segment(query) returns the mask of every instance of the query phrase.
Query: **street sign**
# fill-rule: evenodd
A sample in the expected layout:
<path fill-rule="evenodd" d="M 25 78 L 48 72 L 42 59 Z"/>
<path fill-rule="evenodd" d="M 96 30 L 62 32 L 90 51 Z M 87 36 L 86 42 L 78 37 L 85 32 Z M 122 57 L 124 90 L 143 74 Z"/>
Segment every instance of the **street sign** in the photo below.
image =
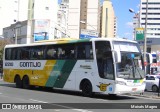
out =
<path fill-rule="evenodd" d="M 98 32 L 94 30 L 91 30 L 81 29 L 80 39 L 93 38 L 98 38 Z"/>
<path fill-rule="evenodd" d="M 136 28 L 136 40 L 144 40 L 144 28 Z"/>

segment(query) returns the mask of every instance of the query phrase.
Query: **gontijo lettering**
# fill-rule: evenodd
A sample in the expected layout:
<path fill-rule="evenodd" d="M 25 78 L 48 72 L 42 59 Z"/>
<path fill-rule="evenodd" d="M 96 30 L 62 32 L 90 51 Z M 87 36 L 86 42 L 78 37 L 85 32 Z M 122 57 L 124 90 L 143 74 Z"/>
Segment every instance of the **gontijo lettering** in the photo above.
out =
<path fill-rule="evenodd" d="M 41 62 L 20 62 L 20 67 L 41 67 Z"/>

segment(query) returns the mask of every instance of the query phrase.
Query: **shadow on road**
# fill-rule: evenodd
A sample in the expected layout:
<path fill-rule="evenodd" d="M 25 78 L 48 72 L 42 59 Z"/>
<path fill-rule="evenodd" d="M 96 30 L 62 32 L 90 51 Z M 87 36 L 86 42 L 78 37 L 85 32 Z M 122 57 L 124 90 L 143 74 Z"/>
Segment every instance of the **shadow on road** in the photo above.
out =
<path fill-rule="evenodd" d="M 71 91 L 67 90 L 54 89 L 45 87 L 33 87 L 27 91 L 31 90 L 34 91 L 38 91 L 52 93 L 64 94 L 67 95 L 82 96 L 84 95 L 80 92 Z M 94 94 L 91 98 L 99 99 L 114 100 L 125 100 L 134 99 L 138 99 L 136 98 L 131 96 L 121 95 L 115 95 L 117 96 L 113 95 L 114 96 L 108 95 L 104 95 L 96 93 L 97 94 Z M 15 86 L 15 84 L 10 83 L 6 83 L 6 84 L 4 83 L 2 84 L 0 84 L 0 86 L 13 88 L 17 88 Z M 22 88 L 18 88 L 16 89 L 20 89 Z"/>

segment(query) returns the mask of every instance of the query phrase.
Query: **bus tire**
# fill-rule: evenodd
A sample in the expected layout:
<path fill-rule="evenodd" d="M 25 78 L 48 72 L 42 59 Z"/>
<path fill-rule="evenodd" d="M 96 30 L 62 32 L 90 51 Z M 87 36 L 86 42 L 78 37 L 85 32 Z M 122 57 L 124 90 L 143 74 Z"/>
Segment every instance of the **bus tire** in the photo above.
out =
<path fill-rule="evenodd" d="M 16 88 L 22 88 L 22 80 L 21 80 L 19 75 L 16 75 L 14 82 L 16 83 Z"/>
<path fill-rule="evenodd" d="M 25 89 L 29 89 L 30 87 L 29 77 L 28 76 L 24 76 L 22 81 L 23 83 L 23 88 Z"/>
<path fill-rule="evenodd" d="M 90 95 L 91 97 L 93 93 L 92 90 L 92 83 L 91 85 L 90 81 L 86 80 L 82 83 L 82 87 L 81 87 L 83 95 L 89 97 Z"/>

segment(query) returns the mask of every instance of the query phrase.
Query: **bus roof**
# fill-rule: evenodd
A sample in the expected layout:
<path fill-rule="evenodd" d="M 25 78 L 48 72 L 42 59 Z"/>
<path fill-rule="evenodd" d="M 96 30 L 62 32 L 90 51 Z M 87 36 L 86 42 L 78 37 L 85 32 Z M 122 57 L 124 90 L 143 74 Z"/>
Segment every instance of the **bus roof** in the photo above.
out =
<path fill-rule="evenodd" d="M 25 46 L 23 47 L 27 46 L 31 46 L 44 45 L 58 44 L 73 43 L 85 42 L 94 41 L 106 40 L 111 41 L 122 41 L 129 42 L 138 43 L 135 41 L 130 40 L 119 38 L 98 38 L 84 39 L 79 39 L 67 38 L 63 38 L 65 39 L 61 39 L 49 40 L 39 41 L 34 43 L 28 44 L 10 44 L 5 46 L 5 48 L 14 47 L 21 47 Z"/>

